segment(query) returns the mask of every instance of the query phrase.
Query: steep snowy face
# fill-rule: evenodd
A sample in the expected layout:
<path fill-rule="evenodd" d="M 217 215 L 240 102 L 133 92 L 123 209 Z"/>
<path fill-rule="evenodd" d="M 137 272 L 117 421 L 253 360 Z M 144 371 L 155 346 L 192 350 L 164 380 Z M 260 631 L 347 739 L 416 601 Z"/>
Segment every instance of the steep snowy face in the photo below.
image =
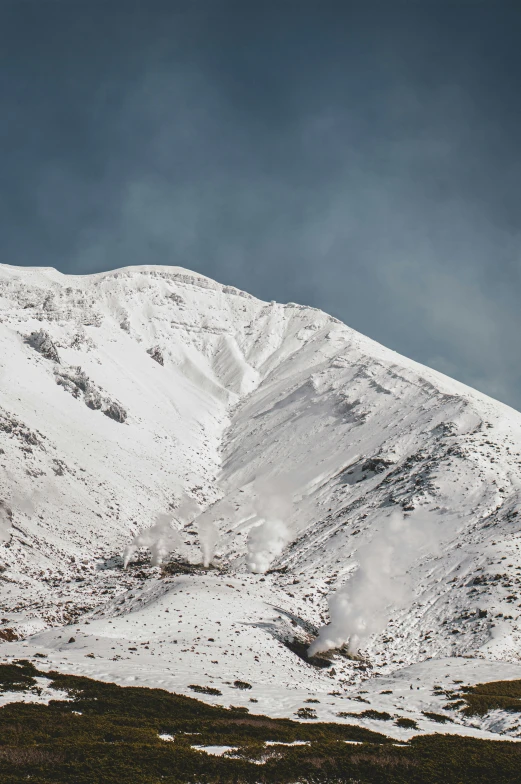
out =
<path fill-rule="evenodd" d="M 222 439 L 234 407 L 260 384 L 272 369 L 302 348 L 309 325 L 334 323 L 331 318 L 308 309 L 261 302 L 240 291 L 178 268 L 136 268 L 86 277 L 64 276 L 51 269 L 21 269 L 0 265 L 0 401 L 2 530 L 6 527 L 8 514 L 13 517 L 13 537 L 1 555 L 15 579 L 8 591 L 10 609 L 21 607 L 29 579 L 38 596 L 36 606 L 46 622 L 69 618 L 70 613 L 51 589 L 61 573 L 69 580 L 69 568 L 88 579 L 94 564 L 119 554 L 137 530 L 152 524 L 158 514 L 176 511 L 186 494 L 203 508 L 222 495 L 217 478 L 220 467 Z M 69 609 L 91 605 L 88 595 L 79 601 L 73 592 L 85 587 L 73 584 L 67 599 Z M 187 540 L 183 555 L 198 558 L 197 541 Z"/>
<path fill-rule="evenodd" d="M 514 660 L 519 642 L 517 595 L 521 571 L 519 523 L 521 416 L 511 409 L 376 344 L 321 311 L 292 304 L 267 303 L 177 267 L 135 267 L 92 276 L 64 276 L 51 269 L 24 269 L 0 265 L 0 561 L 4 568 L 0 589 L 6 624 L 19 635 L 103 611 L 124 589 L 147 590 L 144 572 L 122 572 L 121 555 L 140 530 L 153 525 L 160 515 L 173 515 L 180 534 L 177 555 L 194 564 L 202 560 L 198 532 L 205 545 L 204 555 L 233 574 L 273 572 L 251 584 L 292 614 L 294 634 L 309 642 L 321 629 L 316 650 L 351 643 L 383 671 L 431 657 L 462 654 Z M 335 665 L 338 678 L 347 677 L 354 663 L 344 659 Z M 275 625 L 261 633 L 281 639 L 290 632 Z M 194 503 L 202 515 L 194 521 Z"/>
<path fill-rule="evenodd" d="M 401 358 L 342 327 L 330 325 L 315 330 L 296 354 L 277 366 L 236 409 L 223 448 L 223 475 L 229 498 L 241 505 L 252 479 L 264 470 L 275 476 L 286 474 L 293 501 L 292 513 L 284 517 L 292 539 L 275 564 L 289 570 L 288 587 L 296 575 L 300 582 L 294 592 L 308 597 L 308 615 L 318 626 L 327 619 L 319 596 L 330 596 L 332 587 L 342 589 L 330 603 L 333 635 L 321 634 L 332 646 L 359 635 L 373 662 L 391 666 L 434 656 L 476 653 L 497 658 L 517 658 L 519 639 L 517 593 L 521 574 L 519 504 L 521 453 L 520 414 L 434 372 Z M 240 535 L 243 524 L 239 519 L 227 541 L 229 554 L 241 559 Z M 398 513 L 401 523 L 389 532 L 390 520 Z"/>

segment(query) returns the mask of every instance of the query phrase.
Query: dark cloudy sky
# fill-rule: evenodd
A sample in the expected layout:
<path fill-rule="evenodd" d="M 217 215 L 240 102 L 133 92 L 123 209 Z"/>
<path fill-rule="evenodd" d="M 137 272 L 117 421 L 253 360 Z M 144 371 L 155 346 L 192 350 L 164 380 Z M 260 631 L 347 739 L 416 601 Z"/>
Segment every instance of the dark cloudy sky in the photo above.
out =
<path fill-rule="evenodd" d="M 65 272 L 86 273 L 133 264 L 172 264 L 185 266 L 269 300 L 296 301 L 322 308 L 382 343 L 521 408 L 521 306 L 520 237 L 521 215 L 521 3 L 517 0 L 315 1 L 307 0 L 163 0 L 0 0 L 0 261 L 11 264 L 54 266 Z"/>

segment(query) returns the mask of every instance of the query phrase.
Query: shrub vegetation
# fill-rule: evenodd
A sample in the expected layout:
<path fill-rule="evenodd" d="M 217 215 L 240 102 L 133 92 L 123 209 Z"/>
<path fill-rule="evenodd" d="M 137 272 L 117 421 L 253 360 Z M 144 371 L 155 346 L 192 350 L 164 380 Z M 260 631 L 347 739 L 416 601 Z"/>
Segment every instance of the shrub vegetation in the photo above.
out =
<path fill-rule="evenodd" d="M 156 689 L 119 686 L 76 676 L 41 672 L 30 662 L 22 661 L 9 665 L 0 665 L 0 691 L 36 691 L 40 688 L 35 677 L 46 677 L 50 687 L 66 693 L 69 699 L 55 699 L 46 704 L 11 702 L 0 709 L 0 781 L 4 784 L 19 784 L 31 781 L 43 784 L 269 784 L 371 783 L 380 784 L 460 784 L 504 784 L 520 780 L 521 744 L 505 741 L 496 742 L 440 734 L 413 738 L 408 744 L 397 746 L 385 735 L 355 726 L 314 721 L 301 722 L 244 713 L 238 709 L 208 705 L 196 699 Z M 192 746 L 220 745 L 233 747 L 238 751 L 218 758 Z M 294 746 L 284 745 L 296 740 L 307 741 L 307 745 Z M 281 745 L 266 746 L 265 741 L 278 741 Z M 160 739 L 161 734 L 173 738 L 170 742 Z"/>

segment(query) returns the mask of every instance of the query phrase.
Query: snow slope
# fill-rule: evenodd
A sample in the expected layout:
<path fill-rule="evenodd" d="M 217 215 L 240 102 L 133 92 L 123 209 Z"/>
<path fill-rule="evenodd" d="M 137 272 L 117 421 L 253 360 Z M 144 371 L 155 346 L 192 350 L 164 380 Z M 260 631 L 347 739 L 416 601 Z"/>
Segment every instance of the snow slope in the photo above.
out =
<path fill-rule="evenodd" d="M 52 269 L 0 266 L 0 532 L 1 596 L 0 655 L 9 658 L 41 652 L 52 666 L 124 683 L 135 682 L 189 692 L 190 684 L 211 685 L 223 693 L 208 700 L 246 705 L 272 715 L 290 715 L 310 698 L 319 719 L 368 708 L 359 695 L 368 692 L 371 706 L 417 719 L 424 730 L 433 728 L 420 711 L 442 709 L 431 687 L 449 672 L 465 682 L 520 677 L 519 644 L 521 414 L 371 341 L 321 311 L 293 304 L 264 303 L 238 290 L 176 267 L 135 267 L 89 276 L 65 276 Z M 303 661 L 282 643 L 293 638 L 308 643 L 328 619 L 327 598 L 353 575 L 359 553 L 383 536 L 389 516 L 396 510 L 406 519 L 427 520 L 424 541 L 434 533 L 432 546 L 408 560 L 406 586 L 399 603 L 382 596 L 382 622 L 362 650 L 364 661 L 335 656 L 333 669 L 319 669 Z M 120 555 L 136 533 L 167 511 L 176 514 L 182 545 L 176 556 L 196 565 L 201 559 L 197 528 L 182 501 L 188 497 L 207 509 L 221 531 L 214 561 L 220 570 L 167 577 L 141 557 L 124 572 Z M 251 574 L 248 570 L 248 532 L 271 514 L 288 528 L 269 575 Z M 498 726 L 515 735 L 519 729 L 497 721 L 472 729 L 459 720 L 448 728 L 492 736 Z M 45 330 L 53 350 L 36 350 L 35 332 Z M 234 688 L 236 679 L 252 684 L 251 691 Z M 363 719 L 362 723 L 382 729 L 381 722 Z"/>

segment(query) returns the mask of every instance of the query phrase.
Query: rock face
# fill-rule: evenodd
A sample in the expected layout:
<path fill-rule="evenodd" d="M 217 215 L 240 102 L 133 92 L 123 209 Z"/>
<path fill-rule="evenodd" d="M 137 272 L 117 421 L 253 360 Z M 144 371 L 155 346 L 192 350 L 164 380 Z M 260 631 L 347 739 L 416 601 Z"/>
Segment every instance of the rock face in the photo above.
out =
<path fill-rule="evenodd" d="M 127 413 L 123 407 L 118 403 L 114 401 L 108 401 L 104 406 L 102 402 L 102 410 L 105 415 L 110 418 L 117 422 L 121 423 L 125 422 L 127 417 Z"/>
<path fill-rule="evenodd" d="M 60 361 L 57 349 L 50 336 L 45 330 L 41 329 L 31 333 L 28 339 L 28 343 L 45 358 L 55 362 L 59 364 Z"/>
<path fill-rule="evenodd" d="M 287 526 L 280 548 L 263 543 L 274 558 L 267 578 L 255 578 L 262 606 L 285 607 L 294 622 L 288 633 L 311 637 L 327 619 L 327 597 L 349 580 L 368 545 L 380 536 L 391 513 L 429 515 L 437 530 L 437 546 L 407 567 L 407 599 L 389 613 L 384 627 L 372 636 L 364 652 L 374 671 L 385 672 L 434 657 L 459 656 L 515 660 L 521 639 L 515 599 L 521 585 L 520 522 L 521 414 L 379 345 L 317 309 L 266 302 L 177 267 L 138 267 L 90 276 L 64 276 L 51 269 L 19 269 L 0 264 L 0 495 L 13 511 L 12 541 L 0 545 L 9 581 L 0 581 L 0 600 L 17 635 L 35 631 L 36 615 L 47 625 L 65 623 L 112 600 L 124 585 L 136 592 L 143 583 L 138 568 L 121 577 L 120 553 L 139 530 L 153 523 L 158 514 L 180 509 L 184 495 L 202 508 L 211 507 L 220 538 L 216 546 L 221 569 L 241 576 L 247 567 L 249 530 L 267 519 Z M 190 515 L 179 514 L 182 542 L 178 557 L 195 564 L 201 557 Z M 335 678 L 342 679 L 353 662 L 335 661 Z M 286 632 L 256 631 L 282 641 Z"/>
<path fill-rule="evenodd" d="M 63 366 L 55 369 L 55 377 L 56 383 L 75 398 L 79 398 L 83 397 L 83 401 L 88 408 L 95 411 L 100 410 L 107 416 L 115 421 L 122 423 L 126 421 L 127 413 L 121 404 L 103 395 L 103 391 L 87 376 L 80 366 L 69 368 Z"/>
<path fill-rule="evenodd" d="M 162 366 L 164 365 L 164 359 L 162 351 L 159 346 L 155 346 L 147 350 L 147 353 L 157 362 Z"/>

